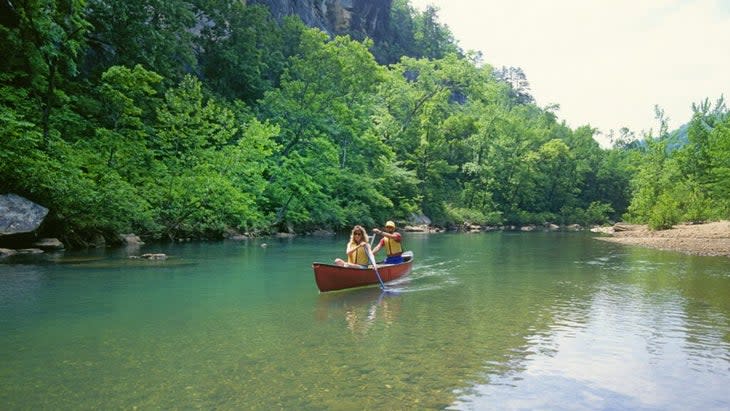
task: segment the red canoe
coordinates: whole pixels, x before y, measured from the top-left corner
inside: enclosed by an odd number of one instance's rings
[[[313,266],[315,278],[318,287],[321,292],[331,291],[377,284],[379,284],[375,271],[371,268],[360,268],[344,267],[332,264],[319,263],[315,262]],[[385,264],[377,263],[378,271],[383,282],[388,282],[399,278],[407,274],[411,271],[413,259],[412,252],[403,252],[404,262],[399,264]]]

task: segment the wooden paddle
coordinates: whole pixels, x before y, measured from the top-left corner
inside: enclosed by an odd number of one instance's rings
[[[366,248],[366,252],[369,260],[372,265],[375,272],[381,288],[384,292],[386,290],[384,284],[380,275],[377,267],[375,258],[369,245]]]

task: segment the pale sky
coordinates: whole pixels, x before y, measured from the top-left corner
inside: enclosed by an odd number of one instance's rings
[[[541,108],[556,102],[561,107],[557,114],[572,128],[587,124],[605,133],[627,127],[640,136],[642,130],[659,129],[654,116],[654,105],[658,104],[669,118],[669,129],[674,129],[691,119],[691,104],[708,98],[714,102],[722,94],[730,100],[730,0],[498,0],[411,0],[411,4],[422,11],[430,3],[439,9],[439,21],[448,26],[463,49],[482,51],[484,62],[498,68],[505,66],[522,67],[530,84],[532,94]]]

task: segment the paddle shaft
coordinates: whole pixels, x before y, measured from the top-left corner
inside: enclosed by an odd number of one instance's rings
[[[371,264],[372,264],[381,288],[383,290],[385,290],[385,286],[379,273],[376,263],[375,258],[370,247],[367,247],[366,252]]]

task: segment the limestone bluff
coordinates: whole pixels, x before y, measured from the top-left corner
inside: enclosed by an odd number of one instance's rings
[[[268,7],[274,17],[278,19],[291,15],[297,15],[309,26],[319,28],[332,35],[348,34],[358,39],[369,37],[377,41],[385,36],[388,31],[389,20],[392,0],[249,0],[244,2],[250,5],[259,4]]]

